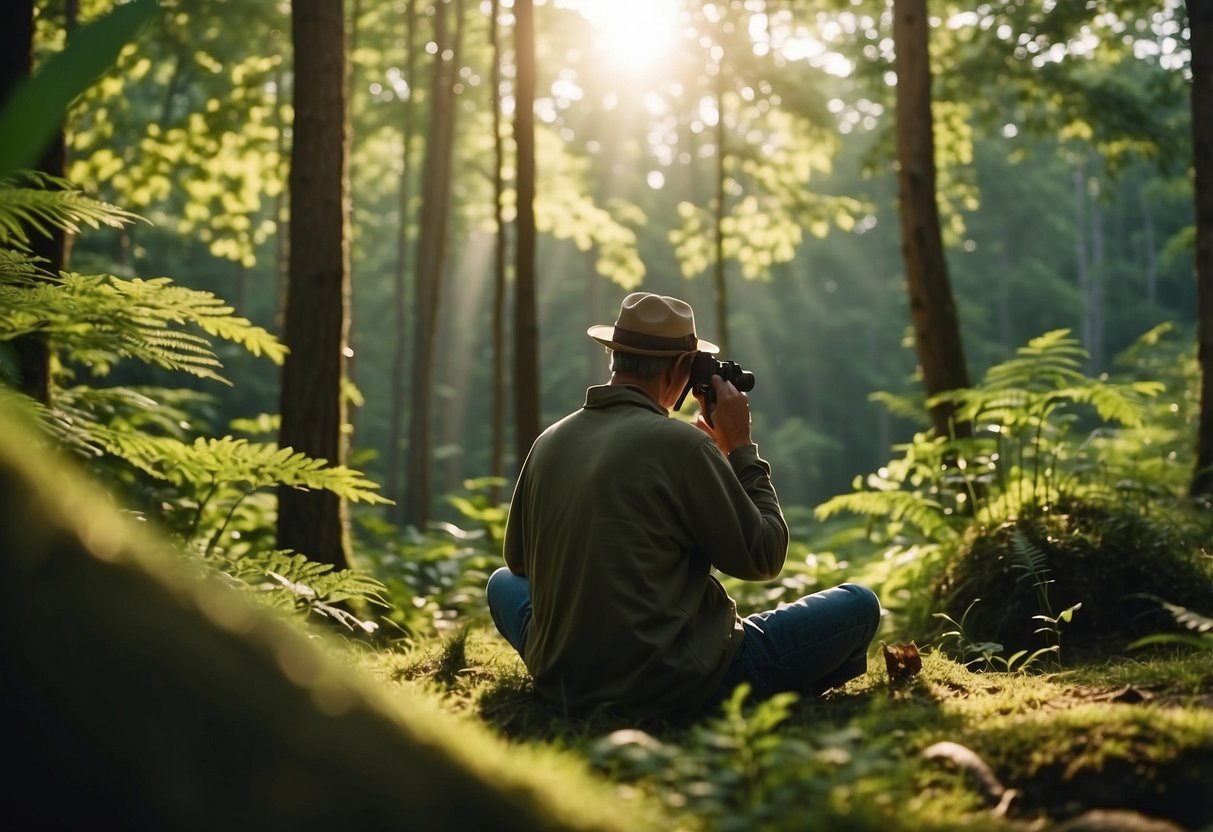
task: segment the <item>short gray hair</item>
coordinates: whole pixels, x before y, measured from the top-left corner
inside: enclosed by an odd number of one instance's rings
[[[610,354],[610,370],[614,373],[622,373],[635,376],[644,379],[652,379],[657,377],[674,363],[677,357],[643,355],[613,350],[607,350]]]

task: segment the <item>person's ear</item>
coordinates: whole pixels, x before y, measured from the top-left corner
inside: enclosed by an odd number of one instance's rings
[[[684,374],[689,375],[691,363],[697,353],[693,351],[679,355],[672,366],[673,374],[673,378],[677,379],[682,377]]]

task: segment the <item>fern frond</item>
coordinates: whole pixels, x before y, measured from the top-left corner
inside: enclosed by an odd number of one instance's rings
[[[33,286],[37,278],[50,277],[50,274],[40,267],[41,258],[9,248],[0,247],[0,281],[15,286]]]
[[[1090,356],[1077,340],[1069,336],[1069,330],[1061,329],[1046,333],[1030,340],[1028,344],[1017,349],[1015,357],[992,367],[987,372],[981,385],[985,389],[1021,388],[1027,390],[1056,389],[1073,383],[1083,378],[1082,365]]]
[[[844,512],[910,523],[918,528],[929,538],[941,534],[948,537],[954,536],[955,532],[948,523],[941,504],[924,496],[903,490],[888,491],[860,491],[836,496],[816,507],[813,513],[817,519],[824,520]]]
[[[1034,585],[1039,585],[1046,580],[1047,574],[1051,571],[1048,565],[1046,553],[1030,540],[1022,531],[1017,529],[1012,535],[1011,546],[1014,557],[1012,568],[1022,572],[1020,578],[1031,578]]]
[[[105,375],[119,360],[130,359],[227,383],[217,371],[221,366],[208,338],[184,328],[196,324],[203,333],[228,340],[280,363],[287,350],[272,334],[242,318],[230,315],[231,309],[212,294],[181,287],[164,278],[149,280],[126,280],[110,275],[65,274],[59,279],[15,285],[0,282],[0,341],[38,332],[51,339],[68,359],[88,367],[95,375]]]
[[[1160,382],[1144,381],[1118,385],[1097,382],[1060,391],[1058,395],[1063,396],[1075,402],[1092,405],[1103,420],[1131,427],[1141,427],[1151,415],[1148,400],[1156,397],[1166,390]]]
[[[6,181],[0,183],[0,245],[24,248],[28,246],[31,231],[48,236],[56,230],[77,234],[83,226],[120,228],[141,218],[136,215],[110,204],[87,197],[66,180],[35,172],[27,172],[22,175],[22,182]]]
[[[931,424],[930,417],[921,395],[914,394],[910,395],[899,394],[886,391],[878,391],[869,395],[869,400],[883,405],[890,414],[913,422],[924,427]]]
[[[304,555],[287,550],[273,550],[233,560],[220,559],[213,564],[223,576],[252,592],[255,598],[271,608],[318,615],[335,620],[349,628],[372,632],[379,626],[371,621],[363,620],[337,605],[344,601],[355,599],[388,609],[392,606],[386,599],[390,591],[385,585],[370,576],[350,570],[335,570],[332,565],[308,560]]]
[[[282,484],[292,487],[330,491],[347,500],[372,504],[387,504],[391,502],[374,490],[379,487],[360,473],[345,466],[329,466],[325,461],[267,443],[255,443],[227,436],[217,439],[199,438],[190,443],[171,437],[153,436],[134,432],[109,430],[98,425],[96,436],[107,450],[152,477],[182,486],[193,485],[199,490],[216,484],[237,485],[249,491]]]

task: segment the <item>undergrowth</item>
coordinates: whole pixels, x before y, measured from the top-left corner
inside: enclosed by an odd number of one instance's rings
[[[892,684],[875,660],[865,675],[817,700],[784,696],[751,704],[743,687],[716,712],[691,720],[640,721],[602,712],[575,719],[535,697],[520,661],[507,644],[479,623],[442,638],[427,639],[405,651],[363,653],[363,661],[384,681],[422,691],[448,710],[480,720],[511,741],[546,745],[612,783],[620,800],[661,807],[663,828],[693,830],[798,830],[810,828],[971,830],[1040,828],[1095,808],[1129,810],[1188,824],[1213,823],[1213,816],[1197,798],[1196,779],[1213,777],[1213,666],[1191,653],[1120,658],[1070,671],[1038,675],[973,671],[935,651],[926,651],[922,672],[903,684]],[[927,753],[940,742],[957,743],[987,764],[1002,788],[1012,790],[1002,811],[962,759]]]

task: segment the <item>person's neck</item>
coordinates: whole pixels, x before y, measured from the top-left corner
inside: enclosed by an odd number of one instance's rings
[[[668,410],[669,408],[662,402],[665,392],[665,386],[660,379],[647,379],[625,373],[613,373],[609,382],[609,386],[628,386],[637,388],[641,390],[660,406]]]

